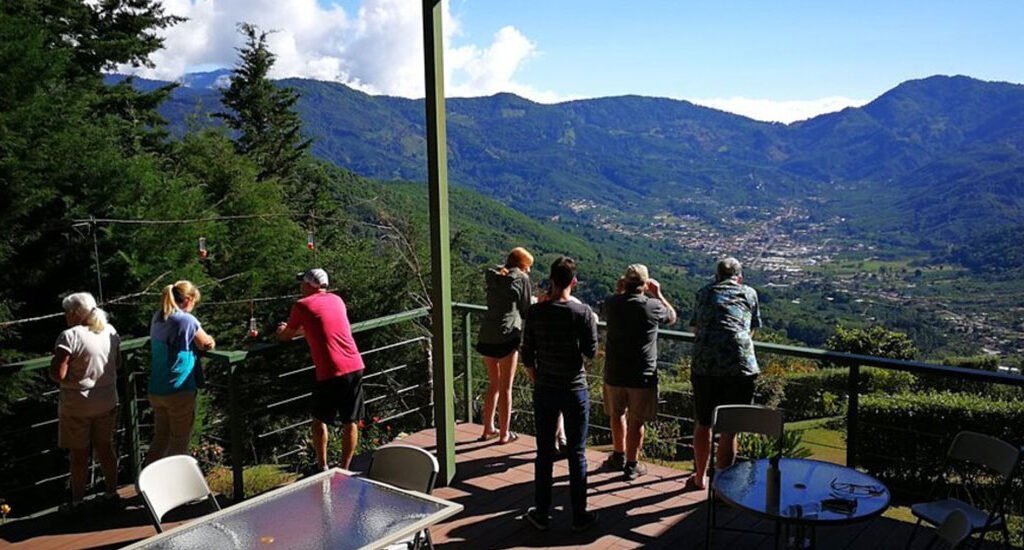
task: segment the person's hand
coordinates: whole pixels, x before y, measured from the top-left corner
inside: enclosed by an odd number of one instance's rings
[[[277,326],[276,331],[275,333],[278,334],[282,333],[287,327],[287,323],[285,322],[279,322]]]
[[[648,280],[647,285],[647,289],[650,294],[656,297],[661,296],[661,288],[660,283],[656,280],[652,278]]]

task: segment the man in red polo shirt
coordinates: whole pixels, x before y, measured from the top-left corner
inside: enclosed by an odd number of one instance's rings
[[[364,417],[364,400],[362,388],[363,361],[353,338],[345,304],[340,297],[327,291],[329,282],[327,273],[322,269],[311,269],[298,276],[303,297],[293,306],[287,323],[279,323],[277,330],[277,338],[285,342],[303,334],[308,344],[315,367],[316,381],[312,393],[312,436],[318,467],[327,469],[328,424],[342,423],[342,467],[348,469],[358,442],[358,421]]]

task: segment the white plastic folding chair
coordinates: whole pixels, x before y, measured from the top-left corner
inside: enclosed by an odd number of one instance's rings
[[[1021,454],[1020,449],[997,438],[970,431],[961,431],[955,437],[949,449],[943,469],[933,485],[929,502],[911,505],[911,512],[918,519],[906,547],[910,547],[922,522],[938,526],[954,511],[960,510],[967,518],[970,528],[970,534],[1000,531],[1005,545],[1009,545],[1009,536],[1004,510],[1005,503]],[[964,463],[985,469],[996,486],[991,508],[988,513],[974,504],[957,498],[952,493],[943,499],[932,500],[952,462]],[[975,546],[980,548],[981,540],[979,536]]]
[[[780,532],[777,524],[774,533],[718,526],[716,515],[716,498],[713,486],[716,455],[715,436],[724,433],[736,434],[749,433],[768,436],[776,441],[776,459],[781,457],[784,423],[782,411],[774,408],[756,405],[723,405],[715,408],[712,421],[712,441],[710,453],[708,496],[707,500],[708,506],[705,547],[711,548],[713,532],[717,529],[775,536],[777,546]]]
[[[438,461],[431,453],[419,447],[402,444],[390,444],[376,450],[373,455],[367,473],[367,478],[403,489],[428,494],[432,492],[439,469]],[[425,529],[415,535],[413,539],[404,543],[410,550],[418,550],[424,541],[431,550],[433,545],[429,530]]]
[[[142,496],[151,516],[152,522],[158,533],[163,531],[161,524],[163,516],[168,512],[182,505],[203,499],[209,500],[215,512],[221,509],[208,486],[196,460],[192,456],[182,455],[175,455],[158,460],[150,464],[143,469],[136,484],[138,493]]]
[[[970,536],[971,530],[971,524],[966,514],[960,510],[953,510],[937,528],[933,538],[927,548],[931,549],[937,542],[941,542],[944,548],[955,550]]]

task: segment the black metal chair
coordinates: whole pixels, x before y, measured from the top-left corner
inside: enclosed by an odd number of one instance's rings
[[[1021,449],[994,437],[970,431],[962,431],[956,435],[947,454],[941,473],[937,476],[927,502],[912,505],[911,510],[917,521],[905,548],[910,547],[922,522],[940,526],[953,511],[960,511],[967,517],[970,527],[970,535],[1000,530],[1005,547],[1009,545],[1009,536],[1004,509],[1005,501],[1010,490],[1014,474],[1021,457]],[[954,483],[946,483],[948,489],[946,498],[935,500],[935,494],[947,478],[950,467],[955,463],[985,468],[980,474],[987,477],[993,492],[990,511],[986,513],[976,502],[982,498],[983,487],[971,486],[970,482],[976,474],[960,472]],[[968,501],[955,497],[954,488],[961,488]],[[975,547],[980,547],[983,536],[976,538]]]
[[[721,526],[716,522],[716,498],[714,487],[716,452],[715,436],[723,433],[738,434],[743,433],[764,435],[776,440],[776,455],[772,458],[776,461],[780,459],[783,446],[784,420],[782,412],[776,408],[754,405],[724,405],[715,408],[712,421],[712,439],[708,472],[709,477],[707,502],[708,508],[706,534],[706,548],[710,549],[714,530],[732,531],[775,536],[775,544],[777,548],[780,531],[777,523],[774,532],[775,533]]]

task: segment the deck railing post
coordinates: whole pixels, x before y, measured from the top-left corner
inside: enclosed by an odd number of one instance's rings
[[[857,462],[857,449],[858,439],[857,430],[859,407],[860,366],[856,363],[849,366],[848,387],[848,406],[846,422],[847,440],[847,451],[846,462],[848,467],[855,467]]]
[[[439,464],[438,486],[445,486],[452,481],[455,471],[455,424],[452,326],[449,215],[443,57],[442,6],[441,0],[422,0],[425,83],[425,103],[428,195],[430,225],[432,330],[433,360],[434,423],[436,428],[436,453]]]
[[[129,462],[128,466],[132,481],[137,480],[141,470],[141,456],[139,426],[138,395],[136,384],[136,377],[138,373],[136,353],[129,352],[124,356],[127,360],[122,363],[127,366],[125,380],[125,397],[126,403],[125,414],[126,420],[125,433]]]
[[[473,397],[474,399],[472,372],[472,360],[471,311],[467,310],[463,312],[463,328],[464,332],[463,337],[465,367],[464,390],[465,394],[466,418],[466,423],[472,423],[474,419],[474,408]]]
[[[233,500],[239,502],[245,499],[243,456],[244,452],[244,425],[240,408],[239,379],[237,372],[240,363],[236,360],[231,360],[228,365],[228,371],[229,415],[230,433]]]

